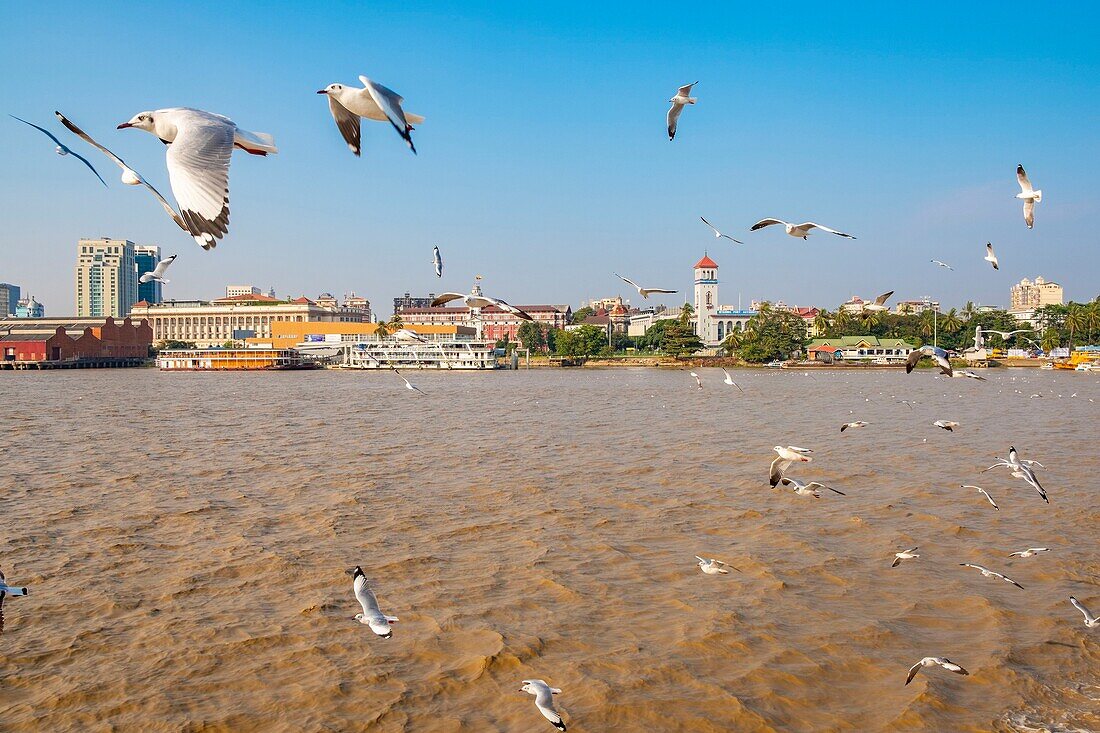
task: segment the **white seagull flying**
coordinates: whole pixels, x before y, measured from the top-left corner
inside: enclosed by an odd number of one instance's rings
[[[939,266],[953,271],[954,268],[942,261],[934,259],[933,258],[930,262]]]
[[[47,130],[39,126],[27,121],[13,115],[9,115],[14,119],[38,130],[50,138],[56,144],[55,151],[59,156],[65,156],[70,155],[84,163],[87,167],[101,182],[106,187],[106,183],[92,164],[85,158],[71,150],[59,141],[57,137]]]
[[[1029,229],[1033,228],[1034,220],[1034,206],[1042,200],[1042,190],[1034,190],[1022,165],[1018,163],[1017,172],[1017,177],[1021,190],[1015,197],[1024,201],[1023,206],[1023,214],[1026,225]]]
[[[941,428],[950,432],[954,430],[954,428],[959,427],[959,423],[954,421],[942,420],[936,420],[933,425]]]
[[[1087,628],[1096,628],[1100,627],[1100,616],[1094,615],[1079,601],[1074,597],[1070,595],[1069,599],[1072,605],[1084,615],[1084,623]]]
[[[962,675],[969,675],[969,672],[960,666],[943,657],[925,657],[909,669],[906,684],[907,686],[922,668],[934,666],[938,665],[949,671]]]
[[[1038,465],[1041,469],[1042,465],[1035,461],[1019,459],[1018,453],[1014,447],[1010,447],[1009,455],[1007,460],[998,458],[996,463],[981,472],[983,473],[996,468],[1003,467],[1009,468],[1013,477],[1022,479],[1027,483],[1049,504],[1049,500],[1046,492],[1036,477],[1032,465]]]
[[[735,239],[729,235],[721,232],[707,220],[700,215],[700,219],[714,232],[716,238],[726,238],[738,244],[743,244],[743,242]]]
[[[170,183],[186,228],[199,245],[208,250],[216,246],[218,240],[228,233],[229,211],[229,171],[231,155],[235,146],[251,154],[264,156],[278,152],[272,136],[265,133],[254,133],[243,130],[227,117],[191,108],[168,108],[138,113],[127,122],[118,125],[118,129],[134,128],[149,132],[168,145],[166,159]]]
[[[999,262],[994,252],[991,242],[987,242],[986,249],[986,255],[983,259],[986,261],[990,262],[994,270],[999,270]]]
[[[447,292],[436,297],[432,302],[432,307],[438,307],[452,301],[461,299],[465,306],[474,309],[479,309],[491,306],[495,306],[524,320],[531,321],[535,320],[529,314],[503,300],[482,295]]]
[[[845,424],[840,427],[840,432],[844,432],[847,428],[861,428],[866,427],[869,423],[862,421],[854,421]]]
[[[947,356],[947,352],[941,348],[929,345],[925,345],[913,351],[908,355],[906,362],[906,374],[911,373],[919,361],[923,358],[932,358],[940,368],[941,372],[948,376],[953,376],[953,371]]]
[[[436,245],[433,249],[433,265],[437,278],[441,278],[443,271],[443,262],[439,248]]]
[[[316,93],[328,95],[330,111],[339,130],[351,151],[358,157],[361,152],[360,118],[390,122],[415,155],[416,152],[410,134],[413,124],[421,124],[425,119],[421,116],[404,112],[402,106],[403,98],[387,88],[363,76],[358,77],[364,88],[357,88],[337,83],[330,84]]]
[[[784,225],[787,235],[807,240],[811,230],[815,228],[839,236],[852,239],[856,239],[856,237],[813,222],[805,222],[798,225],[774,218],[765,218],[753,225],[749,231],[755,231],[773,225]]]
[[[994,509],[999,511],[999,507],[989,493],[983,488],[978,486],[972,485],[961,485],[961,488],[968,489],[974,489],[985,496],[988,501],[994,508]]]
[[[890,308],[884,304],[893,295],[894,291],[890,291],[877,297],[873,303],[865,303],[862,308],[867,311],[886,311]]]
[[[921,555],[914,553],[919,547],[912,547],[914,548],[895,553],[893,561],[891,565],[892,568],[900,565],[903,560],[919,558]]]
[[[1050,552],[1049,548],[1041,547],[1039,548],[1028,548],[1023,551],[1017,551],[1012,553],[1007,557],[1015,557],[1026,558],[1045,552]]]
[[[427,396],[424,392],[414,385],[406,378],[395,368],[391,366],[391,370],[404,381],[407,390],[414,391],[422,395]]]
[[[1014,580],[1004,575],[988,569],[981,565],[969,563],[960,563],[960,566],[969,567],[977,570],[985,577],[991,577],[998,578],[1021,589],[1024,587]]]
[[[535,705],[542,715],[557,729],[561,731],[568,730],[561,716],[554,707],[553,695],[562,693],[561,689],[551,687],[544,681],[540,679],[523,680],[523,686],[518,690],[535,696]]]
[[[770,484],[773,488],[780,482],[787,469],[795,462],[812,462],[812,457],[805,455],[813,451],[793,446],[781,447],[783,446],[776,446],[772,449],[779,455],[771,462],[769,480]]]
[[[352,569],[344,572],[353,576],[353,592],[363,609],[362,613],[356,614],[354,618],[361,623],[367,626],[377,635],[388,640],[392,635],[390,625],[400,620],[396,617],[385,615],[380,612],[377,599],[373,591],[369,587],[360,565]]]
[[[817,489],[825,489],[846,497],[845,493],[816,481],[805,483],[791,477],[783,476],[780,480],[783,485],[791,487],[796,494],[803,496],[812,496],[815,498],[820,498],[820,493]]]
[[[178,256],[174,254],[159,261],[153,271],[142,274],[139,279],[139,283],[146,283],[152,281],[159,282],[165,284],[171,282],[163,277],[167,269]]]
[[[617,277],[637,289],[638,293],[645,299],[647,299],[651,293],[673,294],[679,291],[659,288],[644,288],[633,281],[620,275],[612,273]]]
[[[694,377],[697,384],[697,388],[700,390],[704,389],[699,375],[693,371],[689,374]]]
[[[699,556],[695,556],[698,561],[698,565],[703,573],[712,575],[717,574],[728,574],[727,567],[732,568],[738,572],[742,572],[735,567],[717,559],[706,559]]]
[[[2,570],[0,570],[0,610],[2,610],[5,596],[11,596],[16,597],[28,595],[28,588],[11,586],[7,585],[5,576]]]
[[[690,96],[691,92],[693,86],[699,83],[698,81],[693,83],[684,85],[679,88],[676,95],[669,99],[671,106],[666,116],[667,130],[670,142],[674,139],[677,129],[678,120],[682,112],[685,105],[690,104],[694,105],[698,98]]]
[[[723,367],[722,370],[725,376],[723,382],[728,385],[735,386],[742,394],[744,391],[732,378],[728,371]]]

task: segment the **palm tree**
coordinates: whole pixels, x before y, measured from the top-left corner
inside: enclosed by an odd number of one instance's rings
[[[722,347],[726,350],[727,354],[732,355],[739,348],[740,348],[744,340],[744,332],[735,330],[732,330],[722,343]]]
[[[404,326],[402,317],[399,312],[395,312],[391,318],[388,324],[389,328],[391,332],[402,329]]]
[[[963,323],[960,319],[957,311],[955,308],[951,308],[944,316],[940,324],[940,328],[947,332],[952,333],[956,332],[962,327]]]
[[[384,338],[390,334],[389,325],[387,322],[379,320],[376,325],[377,327],[375,333],[379,339]]]
[[[1042,348],[1049,354],[1054,349],[1060,346],[1060,341],[1057,329],[1053,328],[1049,328],[1044,331],[1041,341]]]
[[[976,307],[972,301],[967,301],[962,310],[962,316],[964,320],[969,321],[973,317],[976,312]]]
[[[835,330],[838,331],[838,335],[844,335],[844,331],[851,325],[852,318],[850,312],[840,307],[836,313],[832,324]]]
[[[1072,348],[1075,344],[1075,333],[1084,330],[1088,327],[1088,318],[1083,307],[1079,304],[1071,302],[1064,323],[1064,327],[1069,331],[1069,346]]]
[[[1100,301],[1094,301],[1084,306],[1089,343],[1094,343],[1093,336],[1100,331]]]
[[[912,305],[906,301],[905,303],[901,303],[898,307],[898,315],[912,315]]]
[[[865,310],[859,314],[859,321],[864,332],[871,335],[873,328],[881,323],[883,314],[879,311],[871,311]]]
[[[922,312],[919,317],[920,319],[918,330],[921,335],[926,338],[932,337],[935,332],[935,322],[936,316],[935,311],[929,309]]]
[[[821,309],[813,320],[813,330],[819,334],[824,334],[828,329],[830,325],[830,315],[827,310]]]

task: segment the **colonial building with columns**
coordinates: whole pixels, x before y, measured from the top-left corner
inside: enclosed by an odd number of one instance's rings
[[[717,276],[718,264],[705,254],[694,266],[694,293],[695,331],[706,347],[717,347],[731,332],[744,330],[747,323],[757,313],[752,310],[745,310],[729,305],[720,305],[718,289],[719,281]]]

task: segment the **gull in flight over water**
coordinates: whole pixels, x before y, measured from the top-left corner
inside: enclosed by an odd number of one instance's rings
[[[5,596],[11,596],[16,597],[28,595],[28,587],[16,587],[7,585],[5,576],[2,570],[0,570],[0,610],[2,610]],[[0,619],[1,624],[3,619]]]
[[[988,501],[994,508],[994,509],[999,511],[999,507],[994,500],[987,491],[983,488],[978,486],[972,485],[961,485],[961,488],[968,489],[975,489],[979,492],[985,496]]]
[[[727,567],[732,568],[738,572],[743,572],[735,567],[717,559],[706,559],[699,556],[695,556],[698,561],[698,565],[703,573],[712,575],[719,574],[728,574]]]
[[[986,248],[987,252],[983,260],[990,262],[994,270],[999,270],[999,262],[994,252],[991,242],[987,242]]]
[[[809,449],[800,448],[793,446],[776,446],[772,449],[779,455],[771,463],[769,480],[772,487],[774,487],[779,483],[787,469],[795,462],[811,462],[812,458],[806,454],[813,452]]]
[[[812,496],[815,498],[821,498],[818,489],[825,489],[846,497],[845,493],[816,481],[805,483],[790,477],[782,476],[780,480],[783,485],[792,487],[793,492],[801,496]]]
[[[944,657],[925,657],[909,669],[907,679],[905,684],[908,685],[922,668],[935,666],[937,665],[949,671],[962,675],[969,675],[968,671]]]
[[[1024,201],[1023,206],[1023,212],[1025,223],[1029,229],[1033,228],[1034,220],[1034,206],[1042,200],[1042,190],[1034,190],[1022,165],[1018,163],[1017,172],[1017,177],[1021,190],[1015,197]]]
[[[433,265],[437,278],[441,278],[443,271],[443,262],[439,248],[436,245],[433,249]]]
[[[38,130],[50,138],[56,144],[55,151],[59,156],[71,155],[85,164],[101,182],[106,188],[107,184],[94,167],[88,160],[71,150],[63,144],[49,131],[39,126],[27,121],[13,115],[8,115],[15,119]]]
[[[1087,628],[1096,628],[1100,627],[1100,616],[1094,615],[1079,601],[1074,597],[1070,595],[1069,599],[1072,605],[1084,615],[1084,623]]]
[[[1015,557],[1026,558],[1045,552],[1050,552],[1049,548],[1041,547],[1039,548],[1029,548],[1023,551],[1017,551],[1012,553],[1007,557]]]
[[[968,567],[976,569],[985,577],[993,577],[998,578],[1019,588],[1023,589],[1022,585],[1008,577],[977,564],[967,563],[960,563],[960,566]]]
[[[877,297],[873,303],[865,304],[863,305],[863,309],[867,311],[885,311],[889,310],[889,307],[885,305],[886,301],[893,295],[894,291],[890,291]]]
[[[179,214],[157,189],[150,184],[138,173],[113,152],[99,143],[59,112],[54,113],[65,127],[91,145],[99,150],[113,162],[122,169],[121,180],[125,185],[142,185],[155,197],[165,211],[182,230],[188,231],[187,225]]]
[[[358,157],[361,153],[361,141],[360,118],[390,123],[414,153],[416,153],[410,134],[414,124],[421,124],[425,119],[421,116],[404,112],[402,106],[403,98],[391,90],[361,75],[358,79],[365,87],[357,88],[337,83],[330,84],[316,93],[327,95],[331,114],[349,149]]]
[[[668,135],[671,142],[674,139],[677,129],[678,120],[686,104],[690,104],[694,105],[698,98],[690,96],[691,92],[693,86],[699,83],[699,81],[679,87],[677,94],[668,100],[672,105],[668,111],[666,118]]]
[[[840,432],[844,432],[847,428],[861,428],[866,427],[869,423],[862,421],[854,421],[845,424],[840,427]]]
[[[366,579],[360,566],[344,572],[353,576],[353,589],[356,598],[362,606],[363,612],[355,615],[355,619],[361,623],[368,626],[375,634],[388,640],[392,635],[390,625],[398,621],[397,617],[385,615],[380,612],[377,599],[373,591],[368,587]]]
[[[562,690],[551,687],[544,681],[540,679],[523,680],[523,686],[518,690],[535,696],[535,705],[543,716],[556,728],[561,731],[566,731],[566,726],[561,717],[554,707],[553,695],[560,694]]]
[[[414,385],[406,378],[395,368],[391,366],[391,370],[405,382],[406,389],[420,393],[421,395],[428,396],[424,392]]]
[[[644,288],[633,281],[620,275],[612,273],[617,277],[637,289],[638,293],[645,299],[647,299],[651,293],[656,293],[671,294],[676,293],[679,291],[659,288]]]
[[[908,355],[906,362],[906,374],[911,373],[919,361],[923,358],[932,358],[940,368],[942,374],[949,376],[953,376],[953,371],[948,359],[946,350],[935,346],[925,345],[913,351]]]
[[[919,547],[912,547],[914,548],[895,553],[893,561],[891,565],[892,568],[900,565],[903,560],[919,558],[921,556],[915,552]]]
[[[742,394],[744,391],[732,378],[728,371],[724,368],[721,368],[725,376],[724,383],[728,385],[735,386]]]
[[[167,269],[178,256],[174,254],[169,257],[160,260],[153,271],[142,274],[139,279],[139,283],[146,283],[151,281],[155,281],[164,284],[171,282],[163,277]]]
[[[118,125],[118,129],[132,128],[149,132],[168,145],[166,159],[170,182],[185,228],[201,247],[208,250],[215,247],[218,240],[228,233],[229,211],[229,171],[231,155],[235,147],[252,154],[264,156],[278,152],[272,136],[265,133],[254,133],[243,130],[227,117],[191,108],[168,108],[159,110],[140,112],[127,122]]]
[[[959,378],[968,378],[983,381],[987,381],[986,378],[971,371],[965,370],[958,371],[953,371],[952,377]]]
[[[494,306],[504,311],[515,315],[523,320],[531,321],[535,320],[529,314],[503,300],[483,295],[467,294],[448,292],[436,297],[432,302],[432,307],[438,307],[452,301],[461,299],[466,307],[477,309]]]
[[[930,262],[946,269],[953,271],[954,268],[942,261],[933,258]]]
[[[707,220],[700,215],[700,219],[714,232],[716,238],[726,238],[738,244],[743,244],[743,242],[735,239],[729,235],[721,232]]]
[[[938,420],[933,423],[933,425],[941,428],[950,432],[954,430],[954,428],[959,427],[959,423],[958,422],[943,420]]]
[[[852,239],[857,239],[853,236],[827,227],[813,222],[805,222],[797,225],[774,218],[765,218],[753,225],[749,231],[756,231],[765,227],[773,225],[784,225],[787,234],[793,237],[800,238],[807,240],[811,230],[815,228],[839,236]]]
[[[1049,504],[1049,500],[1045,490],[1036,477],[1032,466],[1038,465],[1041,469],[1043,465],[1036,461],[1020,460],[1015,447],[1010,447],[1008,460],[998,458],[996,463],[981,472],[981,473],[1000,467],[1006,467],[1010,469],[1014,478],[1021,478],[1040,494],[1044,501]]]
[[[700,378],[698,374],[692,371],[690,374],[693,378],[694,377],[697,384],[697,388],[702,391],[703,387]]]

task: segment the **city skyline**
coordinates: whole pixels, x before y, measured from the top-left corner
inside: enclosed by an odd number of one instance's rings
[[[1096,11],[1030,16],[1009,7],[955,10],[957,25],[984,28],[959,51],[960,35],[923,10],[892,8],[871,20],[855,9],[801,6],[802,21],[816,28],[813,38],[787,39],[780,16],[770,10],[707,6],[690,18],[671,21],[661,13],[576,5],[565,11],[433,5],[420,9],[268,8],[231,8],[226,53],[200,58],[166,97],[161,70],[116,53],[86,54],[76,67],[51,49],[105,45],[130,36],[170,54],[187,52],[190,19],[163,25],[157,8],[89,8],[63,2],[60,7],[20,9],[19,32],[6,31],[0,59],[23,72],[0,79],[5,110],[62,133],[51,115],[58,108],[114,149],[163,191],[168,188],[162,145],[112,129],[139,110],[189,103],[228,115],[246,127],[275,134],[281,152],[264,160],[234,157],[231,232],[215,252],[203,253],[144,193],[119,184],[116,169],[74,138],[111,184],[107,190],[12,119],[0,137],[0,193],[9,205],[1,277],[33,292],[57,314],[71,310],[71,247],[80,237],[112,236],[180,255],[164,298],[210,297],[232,282],[274,283],[281,292],[309,295],[356,290],[379,305],[403,294],[466,290],[477,272],[493,292],[513,302],[566,302],[623,294],[612,271],[650,282],[676,272],[672,288],[690,289],[680,271],[707,251],[723,266],[727,301],[761,299],[827,307],[892,289],[902,298],[932,297],[948,308],[969,301],[1007,306],[1010,286],[1037,273],[1063,284],[1067,301],[1095,298],[1100,270],[1089,220],[1100,207],[1100,186],[1088,167],[1100,145],[1094,135],[1100,52],[1070,30]],[[364,157],[351,157],[314,92],[331,81],[350,81],[365,72],[399,91],[426,120],[416,131],[419,156],[411,156],[384,125],[364,125]],[[762,216],[823,221],[858,236],[853,242],[815,234],[806,242],[747,228]],[[663,133],[665,102],[679,84],[698,79],[699,104],[686,111],[674,142]],[[1020,215],[1014,168],[1020,162],[1046,194],[1029,232]],[[1028,94],[1021,94],[1019,37],[1028,38]],[[385,27],[365,58],[356,27]],[[1003,269],[994,273],[981,259],[985,241],[994,241]],[[716,243],[700,215],[747,244]],[[446,265],[442,281],[430,269],[431,246],[440,246]],[[935,267],[932,257],[953,264],[955,272]],[[308,73],[296,59],[310,56]]]

